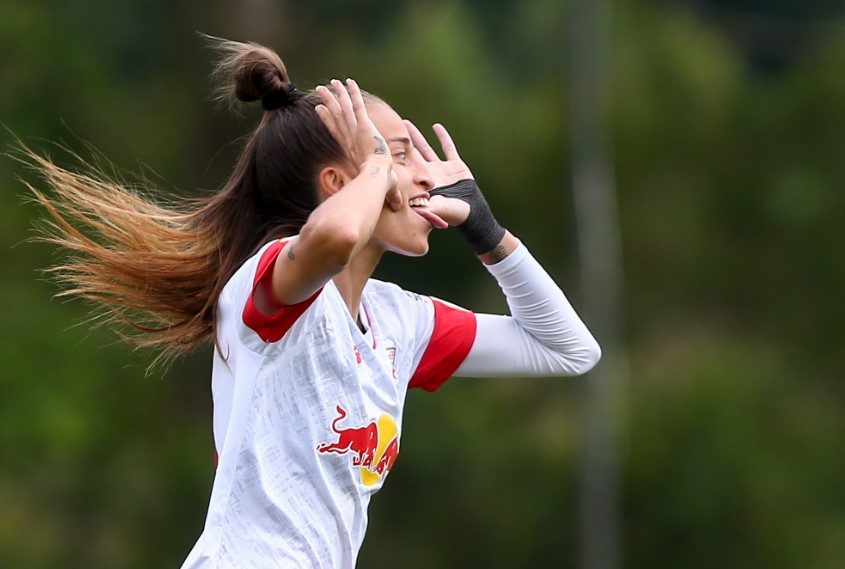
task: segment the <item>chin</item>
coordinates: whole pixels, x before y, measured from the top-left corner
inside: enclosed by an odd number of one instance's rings
[[[390,251],[404,256],[413,257],[420,257],[426,255],[429,250],[429,244],[427,238],[426,239],[416,243],[409,244],[405,244],[394,246],[389,249]]]

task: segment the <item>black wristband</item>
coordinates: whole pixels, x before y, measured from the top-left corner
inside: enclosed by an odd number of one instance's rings
[[[431,196],[441,195],[445,197],[460,199],[470,205],[470,213],[466,220],[455,228],[470,245],[477,255],[487,253],[498,246],[505,234],[505,229],[499,225],[474,179],[465,179],[450,185],[433,189],[429,192]]]

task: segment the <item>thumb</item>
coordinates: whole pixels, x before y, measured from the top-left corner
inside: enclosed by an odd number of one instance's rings
[[[391,171],[390,176],[390,188],[385,197],[385,201],[392,211],[397,212],[401,210],[404,204],[404,199],[401,193],[398,189],[398,178],[395,172]]]
[[[462,224],[468,218],[470,211],[470,204],[460,199],[445,197],[441,195],[434,195],[429,200],[429,209],[435,214],[440,217],[451,226],[457,226]]]

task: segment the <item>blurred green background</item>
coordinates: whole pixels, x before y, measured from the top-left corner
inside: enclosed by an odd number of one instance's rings
[[[845,266],[845,2],[612,0],[609,117],[625,271],[624,324],[631,369],[618,406],[620,553],[621,565],[633,568],[845,568]],[[125,171],[142,171],[161,187],[186,196],[220,187],[258,114],[222,112],[210,99],[211,55],[196,32],[264,43],[279,51],[300,88],[350,75],[423,127],[439,120],[448,127],[501,221],[525,241],[578,307],[582,301],[571,181],[569,33],[572,3],[559,0],[380,1],[184,0],[0,0],[0,121],[31,146],[72,165],[56,140],[86,155],[89,142]],[[51,247],[27,242],[38,214],[15,176],[32,177],[8,157],[0,161],[0,568],[178,568],[201,530],[214,469],[209,381],[210,347],[177,363],[167,374],[144,375],[152,356],[131,351],[107,331],[87,329],[83,303],[54,301],[55,288],[38,273],[57,257]],[[583,396],[590,375],[576,379],[453,380],[435,394],[410,393],[400,458],[383,491],[373,500],[360,568],[578,567],[578,494],[584,425]],[[454,234],[437,233],[425,259],[386,258],[377,276],[484,312],[505,310],[495,284]],[[0,141],[7,150],[13,137],[4,129]]]

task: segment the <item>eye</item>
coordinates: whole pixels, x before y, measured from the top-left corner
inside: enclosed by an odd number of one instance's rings
[[[407,159],[407,157],[408,153],[404,151],[396,152],[393,156],[402,161],[408,160]]]

